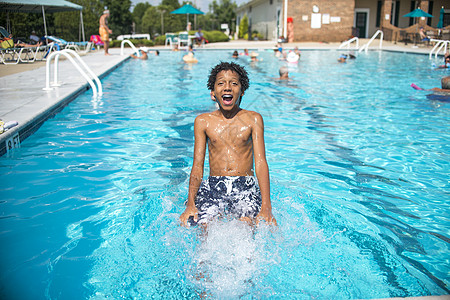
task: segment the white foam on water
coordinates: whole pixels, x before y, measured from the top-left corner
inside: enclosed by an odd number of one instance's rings
[[[268,271],[271,265],[277,262],[278,258],[278,254],[273,252],[274,248],[270,246],[267,231],[271,231],[263,225],[256,229],[243,222],[236,220],[219,220],[209,224],[203,239],[196,249],[190,276],[191,280],[198,288],[205,295],[218,299],[229,299],[238,298],[252,291],[252,287],[255,286]]]

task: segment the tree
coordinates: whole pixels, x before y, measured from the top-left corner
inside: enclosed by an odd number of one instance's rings
[[[142,27],[142,32],[150,33],[152,37],[153,35],[159,31],[160,15],[158,12],[156,7],[150,6],[145,12],[143,16],[141,21]]]
[[[133,18],[130,11],[131,5],[131,0],[104,0],[102,4],[108,8],[110,12],[110,16],[108,22],[108,26],[113,32],[112,36],[116,36],[124,34],[128,34],[132,32],[132,22]]]
[[[180,7],[181,7],[178,1],[179,0],[162,0],[160,6],[169,6],[173,8],[173,10],[178,9]]]
[[[67,40],[73,41],[82,40],[80,33],[80,11],[71,11],[69,12],[64,12],[54,13],[54,26],[52,31],[49,31],[49,35],[55,35]],[[72,0],[72,2],[83,6],[82,13],[86,41],[92,35],[98,34],[99,22],[99,18],[103,11],[103,8],[101,4],[98,0]]]
[[[239,25],[239,38],[243,38],[246,33],[248,33],[248,24],[249,26],[247,14],[245,14],[241,20],[241,21]]]
[[[80,12],[76,10],[72,11],[52,13],[46,13],[46,22],[48,35],[52,35],[60,37],[66,40],[75,41],[81,40],[80,31]],[[14,37],[27,41],[30,33],[34,30],[39,37],[45,35],[42,13],[14,13],[10,12],[9,16],[12,28],[11,31]],[[91,34],[98,34],[99,18],[103,11],[103,4],[98,0],[70,0],[72,2],[83,6],[83,20],[85,31],[85,36],[88,41]],[[0,24],[6,24],[6,12],[0,12]]]
[[[235,12],[237,8],[237,4],[235,2],[231,2],[231,0],[220,0],[220,4],[217,4],[216,0],[212,0],[214,1],[209,5],[209,8],[213,15],[215,15],[219,24],[228,24],[228,28],[232,31],[235,31],[235,25],[233,21],[234,20],[236,19],[236,14]]]
[[[133,20],[135,24],[135,31],[139,33],[142,32],[144,32],[144,30],[142,28],[142,19],[147,9],[152,6],[152,5],[147,2],[143,3],[138,3],[134,8],[132,13],[133,17]],[[145,31],[146,32],[148,32],[149,31]]]
[[[27,41],[33,29],[39,37],[44,35],[44,26],[42,13],[19,13],[9,12],[9,18],[11,26],[11,33],[14,39],[18,38],[24,41]],[[7,15],[6,11],[0,11],[0,24],[6,28],[7,20]],[[46,18],[47,24],[47,28],[53,25],[53,14],[49,14]]]

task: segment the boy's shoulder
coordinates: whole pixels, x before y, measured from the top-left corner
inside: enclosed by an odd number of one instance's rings
[[[262,120],[262,116],[257,112],[249,110],[242,109],[239,113],[238,115],[242,116],[241,117],[254,119],[256,121]]]

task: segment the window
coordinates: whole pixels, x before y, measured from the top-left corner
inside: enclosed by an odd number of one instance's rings
[[[411,0],[410,11],[412,11],[417,8],[416,5],[416,1],[413,0],[412,2]],[[414,23],[414,19],[416,18],[408,18],[410,19],[409,22],[409,26],[412,26]]]
[[[433,9],[433,2],[435,1],[429,1],[428,12],[428,13],[432,15]],[[427,18],[427,25],[430,26],[431,26],[432,18]]]
[[[376,27],[380,27],[381,15],[382,1],[379,0],[377,3],[377,8],[376,23]]]

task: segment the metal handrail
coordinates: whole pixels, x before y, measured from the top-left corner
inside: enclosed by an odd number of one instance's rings
[[[350,44],[354,41],[356,41],[355,49],[358,49],[359,47],[359,39],[358,37],[354,37],[348,40],[343,42],[339,47],[339,49],[340,49],[346,45],[348,50],[350,48]]]
[[[59,57],[62,55],[66,57],[73,64],[83,77],[87,80],[93,91],[93,96],[97,98],[97,95],[102,96],[102,85],[100,80],[84,62],[81,58],[75,51],[68,49],[63,50],[54,52],[49,55],[47,59],[46,66],[46,87],[42,90],[50,90],[54,89],[50,87],[50,65],[53,57],[55,57],[54,76],[54,81],[51,86],[59,86],[58,80],[58,65]],[[73,57],[77,58],[80,63],[92,77],[93,77],[97,84],[97,88],[91,78],[83,71],[80,66],[73,58]]]
[[[123,40],[121,43],[121,51],[120,55],[123,56],[124,54],[124,44],[126,43],[130,45],[130,46],[139,58],[141,56],[140,52],[134,45],[130,40]]]
[[[435,58],[436,60],[437,56],[443,47],[444,47],[444,55],[447,51],[447,45],[450,44],[450,42],[449,40],[445,40],[431,39],[430,42],[437,42],[430,52],[429,54],[429,58],[430,60],[432,56],[435,49],[438,48],[438,49],[435,53]],[[439,48],[437,47],[440,46]]]
[[[380,36],[379,49],[382,49],[382,43],[384,35],[383,31],[379,30],[378,29],[372,37],[367,44],[363,45],[359,50],[359,52],[362,52],[364,49],[367,54],[368,48],[369,46],[378,35],[378,34],[382,35]]]

